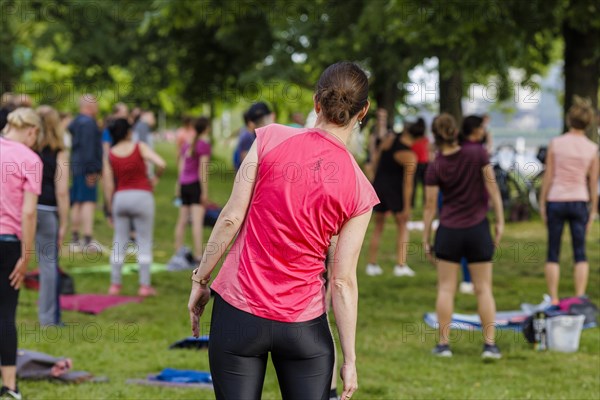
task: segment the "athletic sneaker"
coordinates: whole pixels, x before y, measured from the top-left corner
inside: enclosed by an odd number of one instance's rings
[[[95,239],[88,242],[90,243],[84,244],[86,243],[81,244],[81,247],[82,251],[93,253],[107,254],[111,251],[109,249],[96,240]]]
[[[481,356],[484,359],[490,359],[488,360],[498,359],[503,358],[499,349],[495,344],[491,345],[489,344],[485,344]]]
[[[156,296],[156,291],[152,286],[146,285],[140,285],[138,292],[138,296],[145,297]]]
[[[111,284],[109,288],[108,293],[110,295],[119,295],[121,290],[121,285],[119,284]]]
[[[464,282],[464,281],[460,283],[459,288],[459,292],[463,294],[468,294],[472,295],[475,293],[474,288],[474,286],[472,282]]]
[[[406,277],[411,277],[415,276],[415,272],[407,265],[399,266],[401,265],[396,265],[393,272],[395,276],[399,277],[408,276]]]
[[[366,274],[369,276],[373,276],[382,275],[383,273],[383,271],[381,267],[377,264],[371,264],[369,263],[366,268]]]
[[[449,345],[447,344],[443,345],[439,344],[432,350],[432,354],[438,357],[444,357],[448,358],[453,356],[452,352]]]
[[[21,400],[22,398],[21,394],[18,390],[18,388],[15,390],[11,390],[7,387],[6,386],[2,386],[0,390],[0,399],[12,399]]]

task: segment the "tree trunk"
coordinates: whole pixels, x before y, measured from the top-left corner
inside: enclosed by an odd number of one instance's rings
[[[388,113],[388,125],[393,126],[395,116],[397,112],[396,107],[396,102],[398,98],[399,91],[397,85],[398,81],[394,78],[388,77],[383,85],[379,86],[375,93],[375,99],[377,108],[385,108]]]
[[[440,59],[439,66],[439,75],[440,79],[439,88],[439,95],[440,113],[449,113],[454,117],[459,125],[461,124],[463,115],[462,110],[463,82],[463,75],[461,70],[457,67],[447,73],[441,67],[442,63]]]
[[[565,88],[563,124],[565,131],[568,129],[566,125],[566,116],[569,109],[573,103],[574,95],[591,100],[594,110],[598,110],[598,97],[600,70],[600,58],[595,54],[600,46],[600,29],[589,28],[586,32],[581,32],[574,27],[569,25],[568,20],[563,26],[563,36],[565,44],[564,55],[564,66]],[[588,137],[598,143],[597,125],[597,121],[595,117],[593,123],[587,128]]]

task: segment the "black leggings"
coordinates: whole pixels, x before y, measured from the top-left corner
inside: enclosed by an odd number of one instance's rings
[[[310,321],[294,323],[287,323],[261,318],[233,307],[216,294],[213,307],[209,346],[209,358],[216,399],[261,399],[268,356],[270,351],[277,375],[283,399],[328,399],[334,361],[334,345],[326,314]]]
[[[0,341],[0,365],[5,366],[16,366],[17,344],[17,335],[15,321],[18,298],[19,291],[10,286],[9,276],[12,272],[18,260],[21,256],[21,241],[15,241],[9,242],[5,241],[0,241]]]

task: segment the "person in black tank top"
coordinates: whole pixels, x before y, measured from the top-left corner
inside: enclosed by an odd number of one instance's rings
[[[413,176],[415,172],[417,161],[416,155],[411,149],[414,139],[411,131],[412,125],[408,125],[400,136],[389,132],[381,141],[374,156],[375,172],[373,185],[381,202],[374,207],[375,221],[375,226],[369,247],[369,257],[366,272],[369,276],[381,275],[384,271],[377,263],[377,255],[381,236],[385,223],[385,217],[388,212],[393,213],[398,228],[397,245],[397,262],[393,271],[395,276],[414,276],[414,272],[406,263],[408,238],[407,223],[410,217],[412,192],[414,183]]]
[[[41,135],[39,155],[43,163],[42,186],[42,191],[38,199],[36,242],[36,250],[39,261],[40,281],[40,294],[38,304],[38,313],[39,321],[42,326],[59,325],[61,321],[59,302],[59,271],[58,260],[60,252],[60,248],[67,230],[69,209],[69,201],[68,182],[69,178],[68,155],[65,148],[59,113],[50,106],[40,106],[37,110],[44,129]]]

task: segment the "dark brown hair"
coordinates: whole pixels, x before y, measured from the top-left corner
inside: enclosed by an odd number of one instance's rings
[[[571,128],[585,130],[592,121],[594,117],[594,111],[589,101],[578,96],[574,97],[573,105],[569,109],[567,115],[567,125]]]
[[[443,113],[433,119],[432,126],[432,131],[434,135],[435,141],[437,146],[440,147],[443,145],[448,145],[452,144],[456,142],[458,137],[458,130],[456,121],[453,116],[447,113]]]
[[[316,99],[320,104],[324,117],[330,122],[342,126],[347,126],[351,120],[368,102],[368,79],[365,73],[357,64],[347,61],[343,61],[331,65],[323,72],[318,82],[316,89]]]
[[[207,117],[201,116],[193,121],[193,125],[196,132],[196,134],[190,147],[188,154],[189,156],[194,157],[196,156],[196,148],[199,138],[210,126],[210,121]]]

